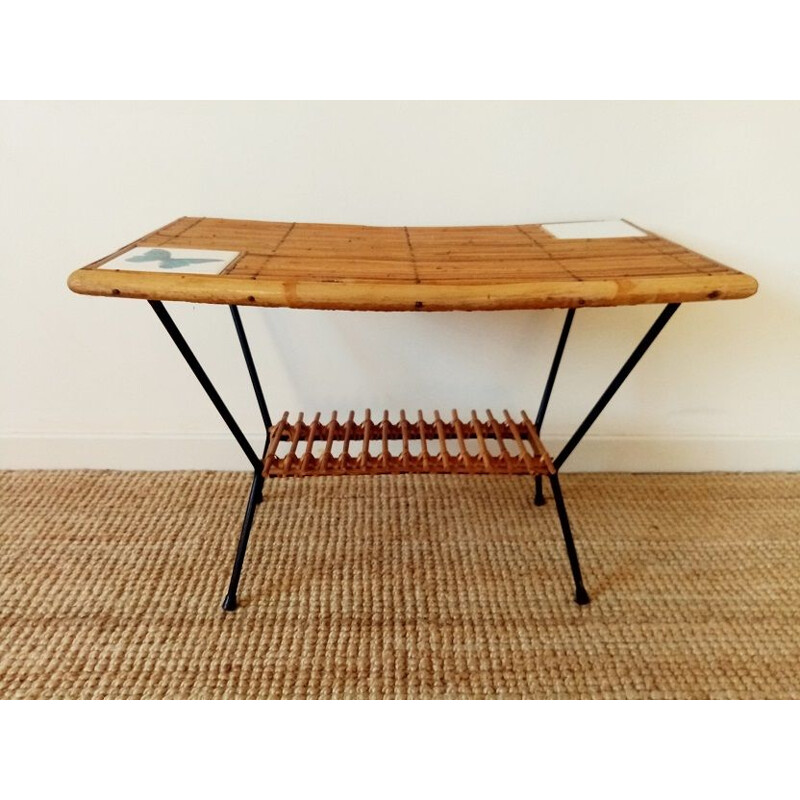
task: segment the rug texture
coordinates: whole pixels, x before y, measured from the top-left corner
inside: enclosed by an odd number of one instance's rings
[[[0,698],[800,698],[800,475],[564,475],[562,482],[592,603],[578,608],[552,499],[542,508],[532,506],[532,480],[523,477],[393,476],[270,480],[256,515],[236,613],[221,610],[250,478],[242,473],[66,471],[0,473]]]

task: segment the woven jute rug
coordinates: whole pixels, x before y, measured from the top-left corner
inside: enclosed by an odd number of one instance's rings
[[[240,592],[241,609],[229,614],[220,610],[250,479],[244,473],[64,471],[0,473],[0,698],[800,698],[800,475],[565,475],[562,482],[593,604],[580,608],[572,602],[571,579],[552,500],[542,508],[533,507],[531,479],[515,477],[395,476],[271,480],[258,510]]]

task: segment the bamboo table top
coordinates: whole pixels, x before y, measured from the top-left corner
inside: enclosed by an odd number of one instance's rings
[[[389,227],[269,222],[183,217],[70,275],[68,285],[73,291],[85,294],[146,299],[277,307],[361,310],[485,310],[580,307],[683,302],[742,298],[753,294],[758,287],[755,279],[650,232],[611,238],[559,238],[538,224],[472,227]],[[135,247],[170,248],[235,251],[239,254],[220,274],[208,274],[102,269],[103,264]]]

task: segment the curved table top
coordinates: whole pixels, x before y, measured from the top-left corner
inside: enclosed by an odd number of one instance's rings
[[[751,277],[625,222],[467,227],[388,227],[247,221],[205,218],[181,218],[69,276],[68,286],[81,294],[203,303],[325,309],[430,311],[559,308],[681,302],[744,298],[756,292],[757,282]],[[152,248],[179,258],[181,249],[228,251],[233,260],[218,274],[195,274],[173,270],[135,271],[138,267],[108,268],[133,248]]]

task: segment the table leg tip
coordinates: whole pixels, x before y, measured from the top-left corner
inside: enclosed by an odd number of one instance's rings
[[[533,502],[535,506],[542,506],[546,503],[545,499],[543,495],[536,495]]]
[[[590,598],[585,588],[581,586],[576,591],[575,598],[575,602],[579,605],[586,605],[590,603]]]
[[[226,595],[223,602],[222,606],[223,610],[228,611],[233,611],[237,609],[238,605],[237,601],[235,596]]]

